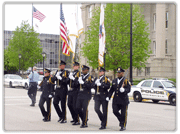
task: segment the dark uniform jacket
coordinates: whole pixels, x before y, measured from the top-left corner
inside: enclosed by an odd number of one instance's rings
[[[101,87],[100,85],[99,88],[100,95],[97,95],[97,85],[95,85],[95,81],[97,80],[97,77],[94,81],[94,85],[95,91],[94,100],[106,100],[106,98],[108,95],[108,90],[110,87],[110,82],[108,77],[103,75],[102,78],[100,76],[101,80],[100,78]]]
[[[68,95],[73,95],[75,92],[75,94],[79,91],[79,87],[80,85],[78,81],[79,77],[80,77],[80,73],[79,70],[75,70],[74,72],[73,70],[73,76],[75,79],[74,80],[70,80],[69,81],[69,86],[72,86],[69,88],[72,88],[72,90],[68,91]],[[70,81],[71,81],[71,85],[70,82]]]
[[[82,79],[84,82],[85,83],[81,85],[81,86],[83,90],[84,91],[80,91],[80,89],[78,93],[78,98],[81,99],[86,99],[90,100],[92,95],[91,94],[91,89],[93,85],[91,84],[93,84],[93,80],[94,80],[92,76],[88,73],[89,74],[83,75],[82,74]]]
[[[53,88],[54,84],[52,83],[51,78],[50,76],[46,76],[48,77],[44,77],[43,80],[40,85],[41,85],[42,93],[42,95],[41,96],[45,98],[48,98],[50,94],[51,95],[53,96],[53,91],[54,93]]]
[[[62,94],[67,94],[68,89],[67,85],[69,82],[69,76],[68,78],[69,74],[69,71],[65,70],[60,70],[61,72],[60,76],[62,77],[62,80],[57,79],[56,75],[54,75],[53,79],[52,77],[52,82],[55,82],[56,81],[56,92],[60,90],[61,94],[64,95]],[[60,88],[57,87],[58,86],[58,82],[59,80],[59,84]]]
[[[110,100],[113,93],[114,91],[115,93],[113,99],[113,104],[117,104],[128,105],[129,103],[129,98],[127,94],[130,92],[131,88],[131,87],[127,79],[126,78],[124,82],[125,84],[124,89],[126,90],[122,93],[121,94],[120,89],[122,86],[124,78],[119,82],[119,85],[118,82],[118,78],[115,78],[112,82],[112,86],[111,86],[108,96]]]

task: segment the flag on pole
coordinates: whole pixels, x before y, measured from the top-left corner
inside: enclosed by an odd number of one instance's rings
[[[70,56],[69,50],[70,48],[69,47],[67,33],[67,29],[64,16],[62,8],[62,4],[60,4],[60,37],[63,41],[62,51],[64,55],[69,56]]]
[[[44,20],[46,16],[39,11],[33,6],[33,18],[35,18],[39,20],[40,20],[41,23],[43,20]]]
[[[105,5],[101,4],[100,15],[100,20],[99,35],[99,49],[98,58],[99,66],[102,66],[103,64],[103,60],[105,48],[105,33],[104,18],[104,6]]]
[[[78,36],[80,36],[81,33],[82,35],[84,28],[83,30],[83,26],[81,14],[80,4],[75,5],[77,6],[76,17],[76,23],[78,32]]]
[[[71,13],[72,22],[71,24],[72,28],[70,32],[70,35],[68,36],[69,40],[70,52],[74,53],[73,54],[73,58],[75,55],[75,50],[77,43],[77,37],[78,39],[81,33],[82,35],[83,31],[83,26],[80,8],[80,4],[76,4],[74,12]]]

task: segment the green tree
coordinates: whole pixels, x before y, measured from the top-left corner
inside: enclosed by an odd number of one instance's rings
[[[18,68],[16,66],[12,66],[14,65],[10,63],[9,60],[10,59],[8,53],[7,49],[5,49],[4,52],[4,71],[6,71],[6,73],[10,73],[18,71]]]
[[[18,55],[21,54],[22,56],[22,58],[20,60],[20,69],[23,70],[27,70],[29,66],[30,67],[34,66],[34,64],[43,60],[41,53],[42,53],[42,48],[40,44],[40,40],[38,37],[39,34],[34,31],[27,21],[22,21],[21,26],[16,28],[17,29],[13,32],[13,36],[9,43],[7,50],[7,52],[9,59],[9,64],[11,64],[17,68],[19,68],[19,59]],[[4,62],[6,62],[5,60]]]
[[[106,36],[106,46],[107,50],[106,59],[106,70],[113,70],[115,74],[116,69],[120,66],[125,69],[128,69],[130,65],[130,4],[106,4],[105,13],[105,20],[104,20]],[[151,41],[148,37],[149,36],[149,32],[148,25],[144,19],[144,17],[141,13],[141,10],[139,5],[134,5],[133,3],[133,22],[132,26],[133,36],[133,67],[136,68],[141,69],[139,68],[145,67],[147,59],[149,58],[149,54],[151,53],[149,45]],[[98,60],[99,38],[99,31],[100,13],[100,9],[99,7],[93,10],[93,16],[90,23],[90,30],[88,30],[85,34],[85,38],[84,45],[82,49],[83,56],[87,57],[89,65],[93,67],[93,68],[97,68],[98,66]]]

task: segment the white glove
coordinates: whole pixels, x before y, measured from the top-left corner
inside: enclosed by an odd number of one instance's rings
[[[98,82],[99,84],[100,82],[100,80],[98,78],[95,82],[96,86]]]
[[[57,79],[62,80],[62,77],[61,76],[57,76],[56,75]]]
[[[73,77],[73,75],[72,71],[69,75],[69,79],[72,75]]]
[[[109,97],[106,97],[106,101],[109,101]]]
[[[82,77],[83,76],[79,77],[78,81],[82,81]]]
[[[50,95],[47,97],[52,98],[52,95]]]
[[[76,79],[71,75],[68,77],[72,80]]]
[[[40,86],[38,85],[37,84],[37,88],[40,89]]]
[[[101,85],[100,81],[98,84],[97,82],[97,86],[101,86]]]
[[[122,93],[126,90],[124,88],[120,88],[120,92]]]
[[[83,80],[79,80],[79,84],[84,84],[84,81]]]

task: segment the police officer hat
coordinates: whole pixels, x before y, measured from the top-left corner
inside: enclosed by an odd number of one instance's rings
[[[49,73],[52,71],[46,68],[43,70],[46,71]]]
[[[99,67],[99,71],[102,72],[102,71],[105,72],[106,71],[103,67]]]
[[[74,62],[73,65],[74,66],[79,66],[79,63],[78,62]]]
[[[117,70],[118,73],[125,72],[125,70],[120,67],[118,67]]]
[[[66,65],[66,62],[65,62],[62,60],[61,59],[60,65]]]
[[[84,70],[88,69],[89,71],[89,67],[85,65],[80,66],[82,67],[82,70]]]

